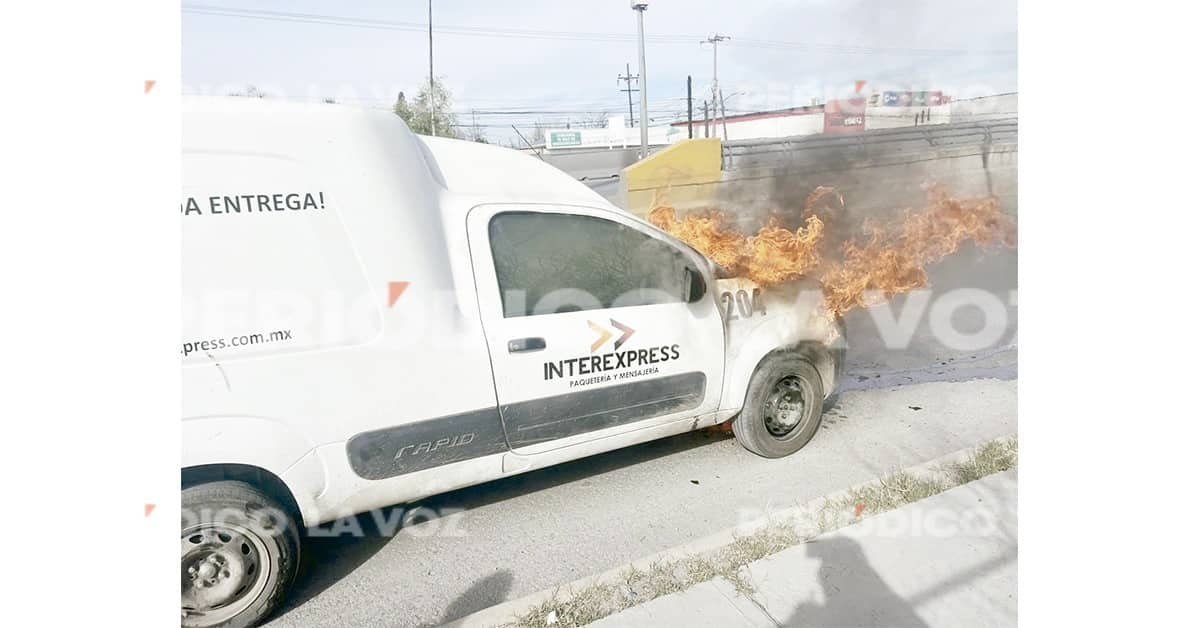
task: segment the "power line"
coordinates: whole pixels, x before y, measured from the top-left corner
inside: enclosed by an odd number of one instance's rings
[[[424,32],[429,29],[429,23],[392,21],[287,11],[253,10],[211,5],[187,3],[182,6],[183,13],[282,22],[304,23],[355,28]],[[779,50],[798,50],[831,54],[866,55],[964,56],[1016,55],[1016,50],[939,49],[894,47],[857,46],[751,39],[740,39],[729,44],[740,47]],[[636,36],[622,33],[585,32],[443,25],[432,28],[434,32],[451,35],[505,38],[623,43],[636,41]],[[676,35],[646,35],[646,42],[664,44],[690,44],[702,35]]]
[[[454,110],[455,115],[473,112],[481,116],[487,115],[494,116],[527,115],[580,115],[609,113],[620,109],[619,105],[614,107],[591,109],[544,109],[510,110],[500,111],[480,109],[464,109]],[[652,112],[681,111],[683,109],[667,108],[652,108],[648,110]]]

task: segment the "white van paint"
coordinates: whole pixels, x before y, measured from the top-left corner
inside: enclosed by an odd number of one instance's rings
[[[716,280],[711,263],[652,226],[624,212],[564,173],[518,151],[461,141],[415,136],[392,114],[328,105],[289,104],[252,99],[185,99],[181,215],[184,245],[183,408],[183,468],[242,464],[269,472],[285,484],[306,526],[721,422],[739,412],[752,371],[765,354],[806,341],[825,344],[836,335],[822,321],[798,320],[789,298],[760,293],[759,310],[737,315],[737,292],[753,295],[757,287],[745,280]],[[564,217],[576,225],[600,220],[605,234],[643,238],[702,274],[708,292],[696,303],[673,302],[506,317],[490,243],[497,223],[520,235],[529,226],[499,216]],[[611,353],[610,364],[636,359],[638,367],[602,370],[600,376],[645,372],[623,379],[588,381],[595,373],[557,376],[555,368],[591,370]],[[837,361],[827,354],[814,358],[827,392],[835,390]],[[511,352],[510,341],[541,338],[545,348]]]

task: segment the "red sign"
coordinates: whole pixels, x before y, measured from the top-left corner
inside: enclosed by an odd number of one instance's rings
[[[865,112],[866,98],[854,98],[845,100],[831,100],[825,104],[824,115],[824,133],[844,133],[857,132],[865,130]]]

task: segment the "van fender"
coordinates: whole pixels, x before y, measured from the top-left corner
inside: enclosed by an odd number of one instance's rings
[[[843,360],[844,348],[839,348],[839,343],[826,344],[825,338],[805,337],[789,339],[781,343],[779,334],[767,325],[757,329],[735,347],[730,347],[731,359],[726,370],[727,375],[722,395],[724,409],[740,409],[744,403],[749,382],[761,362],[769,355],[777,353],[797,353],[814,366],[821,378],[826,399],[835,392]]]
[[[287,486],[306,524],[319,518],[316,498],[326,489],[327,477],[325,468],[316,454],[314,445],[300,432],[275,419],[252,416],[201,416],[182,419],[182,469],[204,465],[236,464],[260,468],[276,476]]]

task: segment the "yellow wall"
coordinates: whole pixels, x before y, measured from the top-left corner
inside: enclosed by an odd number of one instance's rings
[[[681,210],[685,210],[709,206],[721,177],[721,146],[719,138],[695,138],[680,141],[624,169],[621,174],[622,192],[626,208],[633,214],[644,217],[655,204],[656,194],[659,203],[669,204]]]

